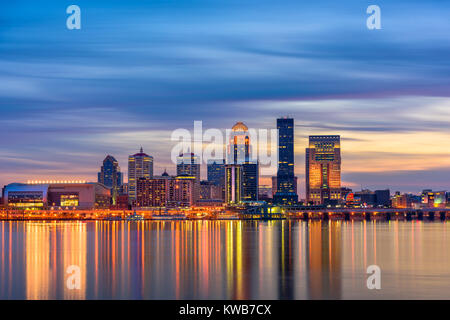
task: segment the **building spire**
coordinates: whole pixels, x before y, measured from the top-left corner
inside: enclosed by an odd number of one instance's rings
[[[143,149],[141,145],[140,152],[141,153],[143,153]]]

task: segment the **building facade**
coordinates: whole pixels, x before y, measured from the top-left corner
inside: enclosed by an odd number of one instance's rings
[[[111,193],[110,189],[99,183],[62,182],[53,181],[49,183],[30,183],[26,184],[18,183],[13,183],[6,186],[3,191],[4,201],[5,206],[16,209],[25,209],[34,210],[54,208],[73,209],[84,209],[109,208],[111,201]]]
[[[341,182],[341,157],[340,136],[336,135],[331,136],[309,136],[309,146],[306,150],[306,194],[307,202],[317,205],[322,204],[336,203],[340,200]]]
[[[250,143],[250,135],[248,131],[248,127],[242,122],[237,122],[232,128],[230,136],[229,143],[227,147],[227,164],[241,164],[248,161],[252,160],[251,148]]]
[[[137,180],[140,178],[153,178],[153,157],[150,156],[144,153],[142,147],[139,153],[134,154],[129,156],[128,161],[128,196],[131,203],[135,201],[136,199]]]
[[[123,184],[123,176],[121,172],[120,173],[120,168],[117,160],[112,156],[108,155],[104,160],[99,173],[98,174],[98,182],[104,185],[109,188],[110,188],[111,192],[112,202],[113,206],[116,203],[117,197],[120,193],[121,187]]]
[[[226,163],[225,159],[216,159],[212,160],[208,160],[207,167],[207,181],[221,188],[221,195],[218,199],[224,199],[225,197],[225,167]]]
[[[278,167],[276,183],[276,190],[273,197],[274,203],[287,205],[290,204],[294,204],[298,202],[296,179],[294,172],[294,119],[290,118],[277,118],[278,140]]]
[[[242,169],[242,192],[241,197],[242,201],[258,201],[259,174],[259,167],[257,162],[246,162],[241,165]]]
[[[225,185],[226,183],[225,200],[228,205],[238,204],[242,201],[241,196],[242,198],[242,166],[235,164],[227,164],[225,170]]]

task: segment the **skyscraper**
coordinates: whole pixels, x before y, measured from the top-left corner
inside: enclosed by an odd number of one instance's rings
[[[207,167],[207,179],[208,181],[217,185],[224,185],[225,175],[225,160],[223,159],[210,159],[212,160],[208,160]]]
[[[247,161],[249,162],[245,162],[241,165],[242,169],[242,201],[258,201],[259,174],[258,162],[253,162]]]
[[[222,194],[220,198],[223,199],[225,198],[225,159],[216,159],[212,160],[208,160],[207,167],[207,178],[208,182],[209,182],[222,189],[221,194]]]
[[[306,193],[307,201],[316,204],[321,204],[336,203],[340,199],[341,185],[341,163],[340,140],[340,136],[336,135],[328,136],[309,136],[309,146],[306,150]]]
[[[225,200],[227,204],[237,204],[241,202],[242,192],[242,166],[234,164],[227,164],[225,170],[225,186],[226,184]]]
[[[200,170],[201,170],[199,157],[192,153],[186,153],[180,154],[177,158],[177,177],[194,177],[195,179],[193,182],[193,191],[194,201],[198,200],[200,195]]]
[[[227,149],[227,164],[241,164],[249,161],[251,157],[250,136],[248,131],[248,127],[242,122],[237,122],[232,128],[229,143]]]
[[[128,189],[129,201],[132,202],[136,200],[137,183],[137,179],[142,178],[153,178],[153,157],[150,156],[144,153],[141,146],[140,152],[129,156],[128,161]]]
[[[228,164],[225,169],[226,185],[226,202],[230,204],[237,203],[241,201],[254,201],[258,200],[258,190],[259,176],[258,161],[252,161],[250,135],[247,126],[242,122],[237,122],[232,128],[229,143],[227,147],[227,160]]]
[[[291,118],[277,118],[278,140],[278,168],[276,182],[276,192],[274,195],[274,202],[280,204],[293,204],[299,201],[298,200],[296,181],[294,173],[294,120]]]
[[[113,156],[109,155],[104,159],[100,172],[98,172],[98,182],[102,184],[111,189],[112,203],[114,205],[116,204],[116,200],[123,182],[123,176],[121,172],[120,173],[120,168],[117,160]]]

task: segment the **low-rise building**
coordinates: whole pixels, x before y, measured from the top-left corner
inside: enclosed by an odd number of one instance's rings
[[[84,209],[109,208],[111,203],[111,194],[109,188],[99,183],[71,182],[64,181],[60,182],[51,180],[53,181],[22,183],[13,183],[4,187],[3,194],[5,206],[18,209],[40,209],[57,208]]]

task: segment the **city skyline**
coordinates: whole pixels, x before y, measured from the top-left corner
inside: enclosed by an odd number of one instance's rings
[[[148,177],[165,175],[175,177],[180,175],[180,163],[181,159],[185,159],[181,153],[177,159],[177,163],[172,163],[164,167],[163,171],[154,173],[154,166],[161,167],[154,161],[154,157],[150,154],[143,153],[143,147],[141,146],[138,154],[128,155],[128,167],[130,167],[130,159],[134,159],[140,155],[145,156],[150,163]],[[341,158],[341,145],[340,140],[346,140],[338,135],[326,135],[316,136],[308,136],[308,144],[304,151],[304,155],[305,161],[302,168],[303,172],[308,171],[307,166],[308,150],[310,150],[312,141],[316,139],[329,139],[337,138],[338,142],[339,158]],[[374,190],[378,188],[391,189],[392,193],[399,191],[405,193],[420,194],[423,190],[432,189],[427,186],[420,186],[417,191],[408,191],[393,189],[388,185],[381,185],[381,187],[376,187],[372,188],[361,184],[353,186],[342,182],[341,187],[357,190],[359,186],[361,191],[370,189]],[[207,163],[198,164],[198,160],[191,161],[198,158],[193,152],[187,155],[193,158],[189,161],[196,164],[195,175],[200,175],[200,181],[208,181]],[[256,183],[261,187],[272,186],[272,179],[277,177],[277,174],[270,176],[261,176],[261,173],[259,176],[260,183]],[[298,190],[307,190],[308,183],[306,173],[302,178],[297,181]],[[111,158],[115,161],[115,165],[119,167],[119,162],[115,159],[113,155],[107,154],[103,161],[103,165],[99,164],[99,167],[102,171],[106,161]],[[44,177],[42,178],[26,179],[27,183],[41,180],[43,181],[58,180],[53,177]],[[308,200],[307,192],[296,191],[300,200]],[[84,179],[84,181],[89,181],[93,182],[100,179],[100,172],[96,171],[97,179],[92,178]],[[276,118],[277,122],[284,119],[293,120],[292,118],[284,117]],[[6,185],[13,183],[25,183],[25,181],[9,181]],[[248,129],[243,122],[239,121],[234,125],[242,125]],[[128,174],[127,170],[120,173],[128,178]],[[295,174],[296,181],[299,174],[296,173],[300,170],[296,167]],[[225,141],[224,145],[224,149],[228,148],[230,144]],[[129,183],[128,179],[123,181],[123,183]],[[448,190],[444,186],[441,190]],[[339,172],[340,177],[344,172]],[[67,180],[67,174],[63,179]],[[341,167],[340,159],[339,161],[339,167]],[[283,131],[279,134],[285,134]],[[295,137],[293,142],[295,143]]]
[[[364,187],[375,189],[387,187],[404,192],[420,192],[421,188],[449,189],[450,151],[444,146],[450,137],[449,57],[448,34],[450,23],[444,13],[450,8],[450,4],[436,1],[379,1],[383,14],[382,30],[367,30],[365,23],[367,6],[355,0],[339,3],[329,0],[320,3],[304,4],[294,1],[283,1],[283,5],[262,1],[216,3],[179,1],[176,6],[166,3],[111,3],[106,7],[99,1],[78,1],[83,17],[82,30],[70,31],[65,27],[66,8],[44,0],[36,4],[30,1],[27,6],[17,3],[3,4],[1,16],[4,27],[0,55],[0,76],[3,85],[0,91],[0,184],[48,177],[59,179],[73,172],[73,179],[95,180],[98,164],[108,153],[116,157],[126,174],[126,157],[142,145],[155,159],[155,173],[174,172],[170,159],[170,133],[177,128],[192,129],[193,120],[202,120],[207,127],[225,129],[241,119],[253,128],[273,128],[273,118],[288,115],[296,119],[295,172],[299,179],[299,193],[304,195],[304,150],[309,135],[340,135],[342,139],[342,185],[357,188]],[[414,17],[413,21],[405,21],[405,17]],[[261,184],[270,185],[269,181],[262,180]]]

